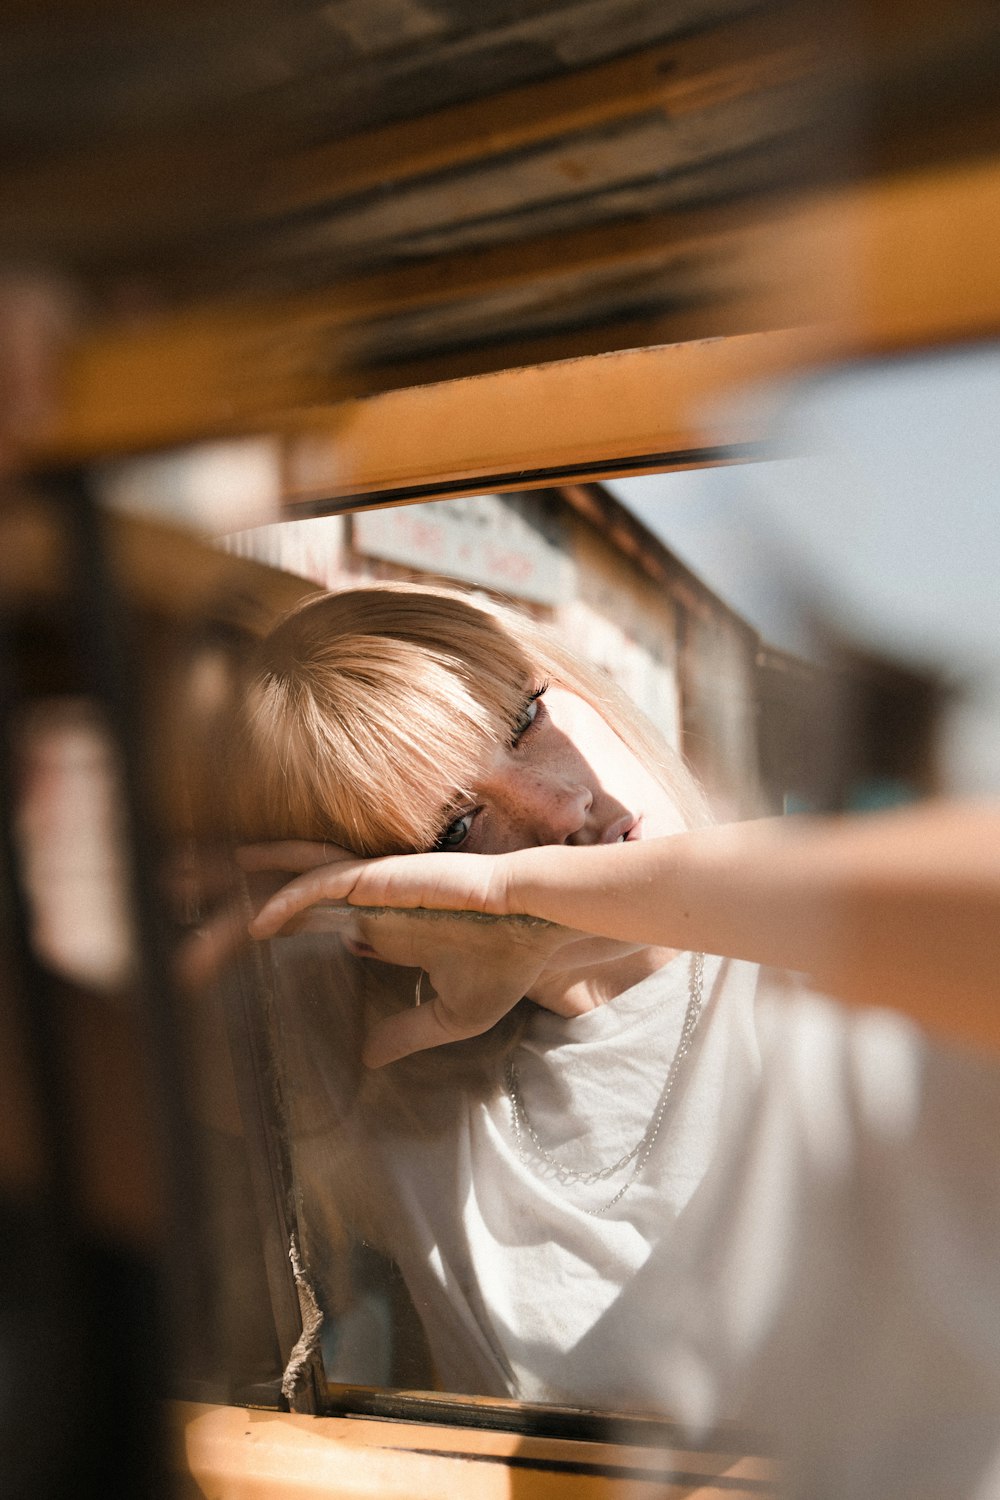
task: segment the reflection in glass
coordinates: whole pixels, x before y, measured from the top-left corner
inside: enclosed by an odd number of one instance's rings
[[[1000,1118],[995,1070],[976,1059],[929,1047],[909,1022],[882,1012],[851,1013],[789,979],[722,956],[619,947],[542,925],[327,908],[320,903],[303,932],[271,943],[274,1013],[306,1260],[328,1319],[326,1362],[333,1377],[668,1414],[702,1427],[733,1417],[775,1430],[841,1494],[864,1493],[859,1475],[892,1468],[900,1437],[922,1424],[930,1391],[975,1390],[977,1444],[941,1461],[975,1468],[989,1440],[1000,1330],[990,1324],[974,1347],[960,1335],[995,1306],[996,1197],[989,1143]],[[935,787],[936,682],[858,645],[819,666],[771,647],[681,564],[643,538],[645,563],[614,570],[570,505],[567,523],[580,592],[562,614],[534,599],[518,620],[477,592],[443,609],[440,596],[383,587],[402,573],[390,559],[362,559],[356,534],[339,533],[337,588],[374,579],[353,605],[322,602],[277,633],[258,660],[251,770],[262,830],[376,853],[460,846],[481,854],[536,844],[654,837],[706,817],[696,786],[671,756],[670,740],[701,773],[716,818],[779,809],[800,797],[815,807],[853,806],[889,767],[912,796]],[[436,992],[507,996],[484,1036],[417,1054],[376,1072],[363,1067],[364,1037],[386,1015],[412,1016]],[[585,642],[631,686],[622,632],[647,595],[657,600],[645,626],[667,690],[653,730],[580,660]],[[340,702],[305,687],[308,676],[340,655]],[[897,1389],[892,1420],[883,1427],[875,1392]],[[613,504],[587,493],[589,512],[619,524]],[[662,823],[650,776],[677,820]],[[326,852],[286,856],[288,873]],[[935,1459],[925,1492],[942,1481]],[[948,1274],[958,1254],[961,1289]],[[900,1367],[914,1378],[900,1395]]]

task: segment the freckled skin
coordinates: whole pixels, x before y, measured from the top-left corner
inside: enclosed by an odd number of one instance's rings
[[[535,705],[535,718],[513,746],[498,746],[488,769],[474,789],[466,837],[447,842],[447,848],[476,853],[498,853],[550,844],[584,845],[608,841],[617,826],[632,837],[652,837],[681,830],[684,826],[668,794],[595,709],[570,691],[551,685]]]

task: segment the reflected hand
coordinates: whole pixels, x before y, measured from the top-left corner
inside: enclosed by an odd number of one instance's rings
[[[217,980],[242,949],[250,945],[246,920],[277,888],[276,879],[263,875],[254,879],[250,890],[229,849],[192,847],[173,856],[163,875],[164,896],[177,930],[174,963],[175,977],[185,990],[198,991]]]
[[[502,872],[495,871],[502,858],[440,853],[363,860],[327,845],[287,842],[241,850],[240,861],[245,869],[289,869],[296,866],[304,872],[267,901],[249,928],[253,937],[269,938],[290,927],[333,930],[385,962],[425,969],[435,993],[423,1004],[383,1019],[370,1031],[363,1057],[369,1067],[379,1067],[417,1051],[476,1036],[490,1029],[532,989],[556,953],[579,934],[526,916],[503,917]]]

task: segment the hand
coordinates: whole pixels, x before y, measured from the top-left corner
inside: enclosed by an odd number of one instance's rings
[[[247,846],[238,852],[239,864],[247,871],[295,870],[303,873],[265,903],[251,927],[253,937],[272,937],[300,914],[322,902],[337,902],[360,906],[478,912],[498,916],[511,915],[507,897],[508,857],[439,852],[363,859],[333,844],[291,840]]]
[[[218,979],[240,950],[249,946],[248,919],[277,888],[275,877],[257,876],[250,885],[233,859],[231,850],[192,844],[171,856],[162,877],[163,894],[176,928],[176,944],[174,954],[175,977],[185,990],[198,991]]]
[[[490,868],[498,862],[483,856],[439,853],[363,860],[327,845],[289,842],[243,849],[239,860],[245,869],[289,869],[297,865],[304,872],[267,901],[249,928],[254,937],[265,938],[278,935],[290,925],[338,931],[350,945],[384,961],[426,970],[432,990],[422,1004],[377,1022],[365,1043],[364,1061],[377,1068],[417,1051],[476,1036],[490,1029],[533,988],[557,951],[578,938],[575,932],[527,917],[503,917],[495,909],[502,895]]]

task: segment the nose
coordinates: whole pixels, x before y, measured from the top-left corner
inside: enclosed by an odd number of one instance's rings
[[[570,776],[553,773],[520,771],[510,778],[504,778],[505,786],[496,788],[505,804],[506,820],[519,846],[572,843],[583,842],[588,815],[594,800],[592,791],[587,785]]]

